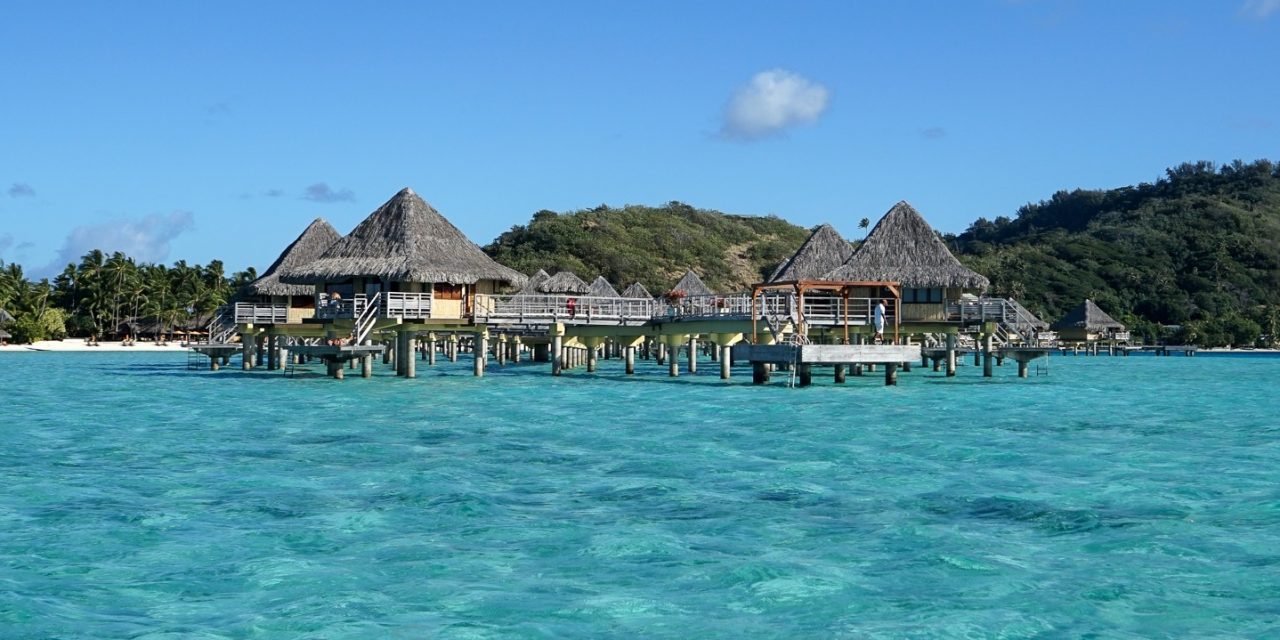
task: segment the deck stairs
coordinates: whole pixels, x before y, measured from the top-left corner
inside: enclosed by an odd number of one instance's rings
[[[383,296],[379,295],[369,298],[360,313],[356,316],[352,332],[353,345],[358,345],[363,344],[368,337],[380,315],[381,304]]]
[[[217,310],[207,329],[207,339],[210,344],[227,344],[234,335],[239,331],[234,319],[234,309],[229,306],[223,306]]]

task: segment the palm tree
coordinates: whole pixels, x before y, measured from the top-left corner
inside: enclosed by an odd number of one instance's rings
[[[864,240],[866,235],[866,230],[869,228],[870,222],[869,218],[863,217],[859,222],[858,228],[864,230]]]

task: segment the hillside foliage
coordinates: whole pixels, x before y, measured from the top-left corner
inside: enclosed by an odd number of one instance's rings
[[[1280,190],[1280,166],[1265,160],[1250,163],[1238,161],[1219,167],[1210,162],[1187,163],[1171,169],[1158,181],[1120,189],[1060,191],[1047,200],[1020,208],[1015,218],[979,219],[960,235],[944,237],[962,262],[991,278],[993,294],[1013,296],[1047,319],[1056,319],[1087,297],[1149,340],[1167,339],[1209,346],[1242,345],[1273,341],[1280,332]]]
[[[620,208],[605,206],[563,213],[539,210],[528,224],[515,226],[483,249],[497,261],[529,275],[541,268],[553,274],[566,269],[589,281],[599,274],[620,287],[639,281],[654,294],[668,291],[690,267],[715,291],[740,291],[767,276],[770,270],[796,250],[810,232],[774,216],[738,216],[695,208],[677,201],[658,207],[630,205]]]

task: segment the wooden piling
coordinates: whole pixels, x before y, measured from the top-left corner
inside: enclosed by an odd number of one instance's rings
[[[897,364],[893,363],[885,363],[885,386],[892,386],[897,385],[898,376],[897,375]]]

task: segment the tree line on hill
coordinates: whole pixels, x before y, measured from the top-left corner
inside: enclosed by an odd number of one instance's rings
[[[1160,180],[1117,189],[1061,191],[1044,201],[1020,207],[1015,218],[978,219],[964,233],[943,237],[962,261],[991,280],[993,294],[1017,298],[1043,317],[1053,320],[1088,297],[1149,342],[1161,340],[1205,346],[1272,344],[1280,337],[1280,166],[1265,159],[1250,163],[1236,161],[1219,167],[1209,162],[1186,163],[1167,170]]]
[[[1108,190],[1060,191],[1047,200],[1022,206],[1013,217],[979,218],[962,233],[941,236],[960,260],[992,281],[991,294],[1014,297],[1051,322],[1088,297],[1149,342],[1162,340],[1206,346],[1274,344],[1280,334],[1280,165],[1261,159],[1218,166],[1207,162],[1179,164],[1155,182]],[[561,213],[539,210],[527,224],[514,226],[483,249],[498,261],[522,272],[570,270],[589,280],[599,274],[620,287],[638,281],[654,294],[666,291],[691,267],[715,290],[737,291],[763,279],[802,244],[810,231],[774,216],[739,216],[672,202],[659,206],[598,207]],[[207,315],[257,276],[252,268],[227,276],[220,260],[204,265],[139,263],[123,254],[92,251],[51,280],[29,281],[19,265],[0,262],[0,306],[16,318],[4,327],[19,342],[72,335],[111,335],[123,324],[145,318],[166,331]]]

